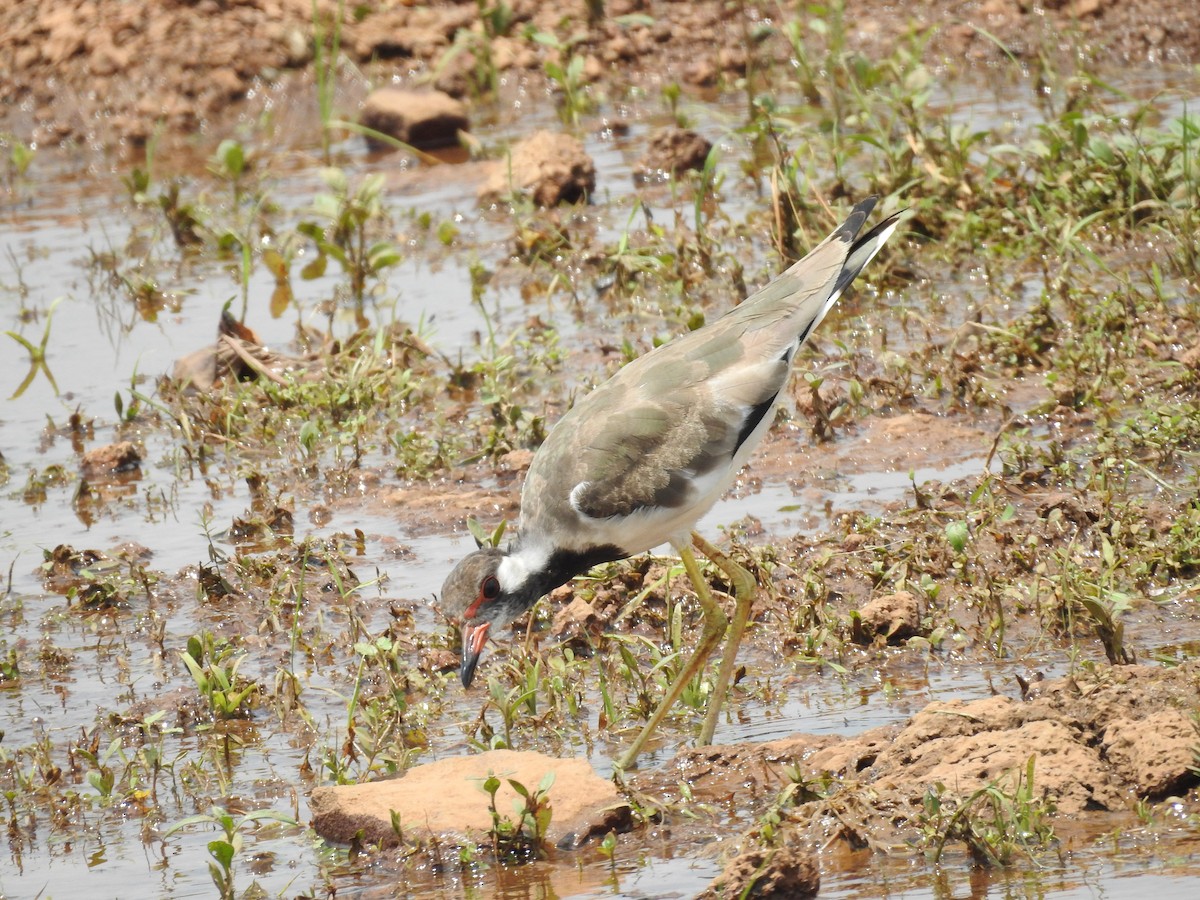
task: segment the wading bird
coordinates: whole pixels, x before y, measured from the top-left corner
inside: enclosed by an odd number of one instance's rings
[[[460,679],[469,688],[488,636],[528,610],[545,594],[596,565],[642,553],[668,541],[677,550],[703,610],[703,627],[695,649],[632,744],[616,764],[630,769],[652,734],[726,633],[728,637],[698,743],[711,743],[756,586],[752,575],[692,529],[725,491],[771,425],[774,411],[788,382],[793,356],[835,301],[895,231],[900,213],[889,217],[859,238],[858,234],[877,201],[872,197],[858,204],[844,222],[804,258],[717,321],[666,343],[627,365],[584,398],[557,422],[531,462],[523,488],[517,534],[507,548],[484,547],[466,556],[445,579],[440,607],[460,623],[463,646]],[[729,576],[736,599],[732,622],[716,602],[695,558],[692,545]]]

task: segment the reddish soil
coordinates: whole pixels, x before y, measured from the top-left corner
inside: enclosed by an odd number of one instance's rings
[[[167,0],[149,5],[113,0],[0,0],[0,130],[41,143],[73,139],[107,146],[146,142],[160,122],[167,137],[203,133],[247,99],[268,89],[304,86],[309,97],[314,61],[311,0]],[[924,4],[846,0],[845,31],[849,49],[879,55],[911,33],[934,29],[926,51],[931,59],[982,62],[999,59],[1002,52],[988,35],[1004,43],[1012,54],[1035,65],[1040,54],[1070,52],[1118,63],[1188,63],[1200,58],[1200,5],[1188,0],[937,0]],[[498,70],[538,72],[550,50],[520,36],[526,26],[553,33],[583,33],[575,49],[586,57],[588,77],[617,81],[676,81],[694,88],[719,86],[770,60],[786,60],[791,53],[776,17],[781,9],[806,19],[805,4],[676,3],[615,0],[604,5],[608,17],[591,26],[584,20],[584,3],[511,0],[513,20],[507,35],[492,40],[493,59]],[[480,28],[475,2],[420,4],[380,0],[372,4],[343,4],[342,53],[376,84],[395,75],[408,84],[434,80],[452,93],[462,93],[468,53],[436,72],[460,29]],[[329,34],[338,3],[317,0],[320,19]],[[615,19],[635,12],[653,20],[622,26]],[[753,58],[746,53],[752,38],[759,40]],[[342,89],[354,77],[344,70]]]

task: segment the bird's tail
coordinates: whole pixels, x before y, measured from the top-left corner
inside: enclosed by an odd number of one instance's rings
[[[901,210],[879,223],[864,235],[854,240],[853,244],[835,284],[829,300],[826,305],[826,310],[835,303],[843,291],[860,273],[874,257],[890,237],[897,227],[901,218],[906,210]],[[855,207],[855,214],[863,210],[863,219],[874,205],[876,199],[872,197]],[[841,228],[846,228],[857,215],[853,215]],[[852,232],[856,233],[861,224],[861,218]]]
[[[841,268],[833,283],[830,293],[818,312],[805,326],[798,336],[797,346],[803,343],[837,301],[843,292],[873,258],[896,229],[905,210],[894,213],[859,238],[858,233],[876,204],[878,198],[870,196],[857,204],[847,218],[807,259],[832,242],[852,242]]]

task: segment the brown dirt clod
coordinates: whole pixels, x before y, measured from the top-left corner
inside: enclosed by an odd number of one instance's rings
[[[812,850],[791,846],[773,848],[756,848],[734,857],[719,876],[698,896],[697,900],[731,900],[735,898],[758,898],[762,900],[783,900],[816,895],[820,887],[820,875],[816,855]]]
[[[596,175],[595,164],[578,139],[570,135],[542,130],[535,132],[514,145],[509,158],[493,163],[491,172],[479,192],[481,203],[491,203],[511,193],[528,195],[537,206],[546,207],[585,200],[595,191]]]
[[[80,466],[84,473],[93,476],[98,476],[130,471],[139,467],[142,460],[142,454],[132,442],[124,441],[95,448],[84,452]]]
[[[367,97],[359,118],[360,124],[417,148],[430,149],[457,144],[459,132],[468,131],[469,123],[465,104],[441,91],[411,91],[388,87],[375,90]],[[368,137],[368,142],[374,145],[383,143]]]

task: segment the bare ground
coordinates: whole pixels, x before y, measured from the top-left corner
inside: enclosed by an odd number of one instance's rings
[[[44,3],[0,1],[0,129],[42,144],[72,139],[106,146],[141,145],[161,126],[167,139],[210,130],[251,95],[280,84],[303,83],[314,73],[311,0],[164,0],[147,16],[145,7],[116,0],[60,0]],[[931,32],[926,54],[934,61],[988,63],[1006,51],[1036,67],[1039,55],[1074,53],[1091,60],[1133,64],[1186,63],[1200,58],[1200,6],[1187,0],[994,0],[915,4],[848,0],[845,10],[846,34],[850,48],[881,55],[910,33]],[[606,4],[607,19],[589,27],[581,0],[551,3],[514,0],[511,34],[494,40],[494,62],[502,72],[536,76],[551,51],[515,36],[526,24],[547,32],[584,32],[576,50],[586,55],[588,76],[616,83],[674,81],[697,88],[719,87],[746,73],[755,63],[745,50],[752,36],[764,57],[784,59],[791,53],[779,30],[790,18],[807,16],[803,6],[705,3],[617,1]],[[372,80],[398,75],[407,83],[433,80],[451,91],[462,92],[463,56],[447,69],[440,66],[459,29],[479,28],[475,2],[421,4],[345,4],[340,32],[342,52]],[[339,6],[329,0],[318,0],[319,16],[328,35]],[[616,16],[644,12],[654,24],[619,25]]]

